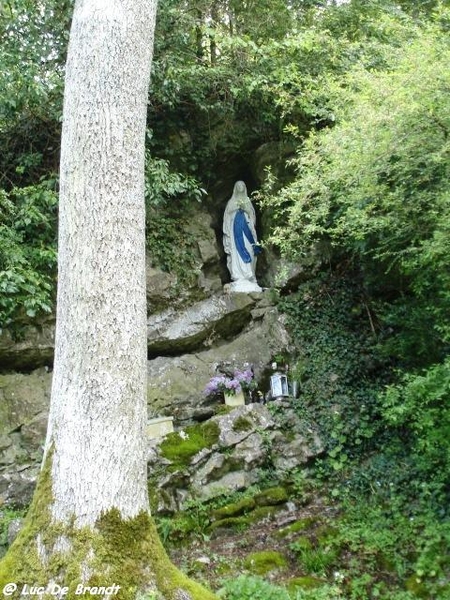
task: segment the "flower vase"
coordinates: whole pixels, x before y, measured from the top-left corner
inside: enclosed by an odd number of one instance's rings
[[[245,398],[244,393],[245,392],[242,391],[231,394],[224,393],[225,400],[225,404],[229,406],[238,406],[245,405]]]

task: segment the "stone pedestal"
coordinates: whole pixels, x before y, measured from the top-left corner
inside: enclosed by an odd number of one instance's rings
[[[148,438],[158,438],[166,435],[174,431],[173,424],[173,417],[158,417],[148,421],[146,430]]]

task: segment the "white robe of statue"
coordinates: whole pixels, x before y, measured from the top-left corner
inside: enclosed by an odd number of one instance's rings
[[[232,281],[227,286],[227,290],[235,292],[262,292],[261,288],[257,283],[255,274],[256,264],[256,255],[260,250],[258,245],[255,227],[256,219],[254,208],[247,194],[246,184],[242,181],[237,181],[234,186],[233,194],[226,206],[223,223],[223,239],[224,249],[227,255],[227,265]]]

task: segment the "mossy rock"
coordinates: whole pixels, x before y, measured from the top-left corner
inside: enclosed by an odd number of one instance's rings
[[[263,575],[271,571],[285,567],[287,563],[285,556],[279,552],[267,550],[268,551],[255,552],[248,555],[244,561],[244,565],[247,570],[258,575]]]
[[[230,517],[236,517],[244,514],[249,512],[255,508],[255,500],[252,498],[244,498],[239,501],[225,506],[215,510],[211,514],[212,520],[217,520],[224,519]]]
[[[319,521],[317,517],[306,517],[301,519],[300,519],[289,525],[281,529],[277,533],[277,537],[281,537],[283,538],[295,533],[308,530]]]
[[[264,519],[269,518],[275,515],[279,507],[273,506],[262,506],[256,508],[251,512],[247,516],[249,523],[255,523],[259,521]]]
[[[248,516],[240,516],[238,517],[231,517],[222,519],[211,523],[208,529],[209,532],[213,532],[219,529],[241,529],[247,527],[249,524],[249,520]]]
[[[242,415],[236,419],[233,424],[233,431],[237,432],[238,433],[242,432],[251,431],[254,427],[254,425],[250,418],[247,417],[243,415]]]
[[[255,501],[258,506],[271,506],[281,504],[287,502],[289,498],[287,490],[284,487],[278,486],[267,489],[255,496]]]
[[[183,436],[178,432],[168,434],[159,446],[159,450],[162,456],[172,462],[169,468],[171,472],[179,469],[183,470],[190,462],[193,457],[204,448],[210,448],[218,442],[220,431],[218,424],[212,420],[198,425],[193,425],[186,428]]]
[[[214,409],[214,414],[217,415],[221,416],[226,415],[233,411],[235,407],[230,406],[225,404],[218,404]]]
[[[298,589],[305,590],[309,590],[318,588],[324,585],[324,581],[312,576],[305,576],[301,577],[294,578],[286,582],[285,584],[287,588],[290,593],[295,593]]]

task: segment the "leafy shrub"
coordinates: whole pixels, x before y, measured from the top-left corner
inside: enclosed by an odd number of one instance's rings
[[[206,193],[193,176],[184,174],[171,169],[169,161],[164,159],[151,157],[150,152],[146,151],[145,176],[145,193],[146,201],[148,206],[159,207],[166,205],[177,198],[181,198],[185,201],[201,201],[202,197]]]
[[[301,565],[308,574],[310,573],[322,575],[334,564],[337,558],[337,551],[329,546],[322,548],[307,547],[307,544],[296,542],[290,543],[290,548],[296,552]]]
[[[57,200],[54,180],[45,180],[38,184],[22,188],[13,188],[9,193],[0,189],[0,212],[2,219],[0,226],[0,326],[5,326],[28,317],[32,318],[43,313],[48,313],[52,310],[55,292],[56,260],[56,222]]]
[[[411,477],[412,490],[414,495],[433,507],[439,513],[448,515],[450,496],[450,358],[442,363],[431,367],[420,374],[408,374],[403,376],[400,382],[387,388],[381,397],[383,405],[383,417],[396,430],[409,451],[409,457],[415,480]]]
[[[448,266],[450,209],[448,132],[450,128],[450,113],[448,101],[450,47],[445,24],[450,14],[445,8],[436,21],[422,28],[411,23],[410,33],[389,56],[389,66],[382,70],[358,66],[330,88],[330,102],[334,105],[335,119],[332,127],[325,128],[303,140],[298,156],[293,162],[298,172],[290,184],[270,193],[265,201],[282,223],[274,234],[274,241],[290,256],[310,256],[313,248],[326,243],[334,257],[345,255],[363,266],[366,285],[386,302],[384,321],[392,330],[389,349],[405,364],[426,366],[441,359],[448,351],[449,332],[447,315],[450,309],[450,280]]]
[[[325,274],[300,286],[297,293],[280,300],[279,308],[288,315],[288,322],[297,350],[291,375],[300,382],[299,410],[308,409],[309,416],[320,426],[323,439],[326,444],[330,463],[335,471],[343,470],[351,456],[359,455],[370,447],[370,440],[378,429],[377,417],[379,412],[376,394],[383,368],[375,350],[365,293],[355,274],[352,279]]]

